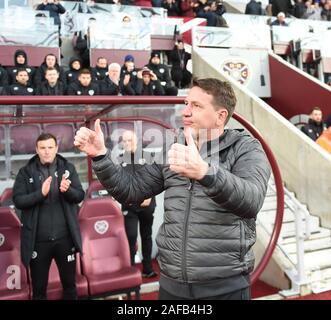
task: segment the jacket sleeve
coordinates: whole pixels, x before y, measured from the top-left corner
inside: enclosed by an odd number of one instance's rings
[[[59,2],[57,5],[59,15],[60,14],[62,14],[66,12],[66,10]]]
[[[15,181],[13,189],[13,202],[16,208],[23,210],[26,209],[33,207],[40,203],[44,201],[44,196],[42,195],[41,188],[40,189],[33,192],[28,193],[27,184],[27,179],[22,172],[22,168],[18,174]]]
[[[224,169],[221,165],[217,167],[212,165],[203,179],[199,181],[204,187],[204,191],[209,197],[223,208],[242,218],[255,218],[257,214],[262,207],[267,189],[268,182],[271,172],[268,160],[261,146],[257,140],[250,138],[250,141],[243,142],[238,150],[235,163],[230,171]]]
[[[79,204],[84,199],[85,193],[83,189],[78,175],[73,165],[70,165],[69,170],[71,172],[71,176],[69,178],[71,182],[70,186],[68,190],[62,194],[67,202]]]
[[[145,199],[150,198],[160,193],[164,190],[164,181],[162,171],[162,167],[156,163],[145,165],[133,174],[125,170],[119,165],[115,164],[111,159],[110,149],[108,150],[106,155],[101,160],[93,162],[93,168],[98,178],[103,185],[116,200],[123,204],[140,203],[144,201]]]

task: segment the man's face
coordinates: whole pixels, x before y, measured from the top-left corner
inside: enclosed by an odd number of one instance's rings
[[[47,67],[54,67],[56,63],[56,58],[54,56],[50,55],[51,56],[47,56],[46,59],[46,63]]]
[[[90,85],[91,81],[91,75],[89,74],[83,74],[79,75],[79,79],[78,77],[80,84],[84,87],[86,87]]]
[[[51,164],[54,160],[56,156],[58,149],[58,147],[55,142],[54,139],[50,139],[42,141],[38,141],[36,148],[36,152],[38,155],[41,163],[44,164]]]
[[[27,85],[29,78],[29,76],[27,72],[25,71],[21,71],[17,73],[16,77],[16,81],[21,84],[23,85]]]
[[[137,148],[137,138],[134,132],[132,131],[125,131],[123,134],[122,139],[123,147],[126,152],[135,152]]]
[[[279,14],[278,19],[280,22],[285,22],[285,16],[281,15],[280,16]]]
[[[109,78],[112,79],[119,79],[120,77],[120,70],[119,70],[115,68],[112,68],[108,70]]]
[[[16,60],[18,64],[23,64],[21,65],[25,64],[25,57],[22,55],[18,55],[16,59]]]
[[[79,70],[81,66],[79,61],[74,61],[71,66],[73,66],[71,67],[75,70]]]
[[[224,128],[226,118],[228,114],[227,109],[221,108],[216,111],[212,103],[214,97],[198,87],[192,87],[185,101],[186,107],[181,111],[182,119],[183,123],[185,127],[191,127],[192,134],[196,137],[199,135],[199,130],[203,129],[217,129]],[[208,135],[209,137],[210,130],[208,130]]]
[[[180,50],[184,49],[184,45],[183,42],[178,42],[177,48]]]
[[[130,61],[126,61],[128,62],[125,62],[125,64],[127,71],[131,72],[132,71],[134,70],[134,62]]]
[[[48,82],[48,83],[53,84],[55,84],[57,81],[59,77],[59,75],[57,71],[55,70],[50,70],[46,72],[45,77]]]
[[[97,62],[97,67],[102,68],[107,68],[107,60],[105,59],[99,59]]]
[[[143,77],[143,81],[145,85],[148,85],[150,83],[151,79],[150,74],[147,74],[147,73],[142,76]]]
[[[317,110],[314,110],[311,114],[311,119],[316,122],[319,123],[322,121],[322,112]]]
[[[154,56],[151,60],[152,64],[158,65],[159,63],[160,65],[160,58],[155,56],[155,58]]]

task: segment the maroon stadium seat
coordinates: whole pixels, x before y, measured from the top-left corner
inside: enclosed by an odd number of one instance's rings
[[[30,298],[30,292],[27,280],[27,273],[25,267],[21,264],[20,247],[20,232],[21,224],[14,211],[8,207],[1,207],[0,210],[0,300],[26,300]]]
[[[72,124],[68,123],[64,124],[48,124],[44,126],[44,130],[45,132],[53,134],[57,139],[58,147],[59,147],[58,151],[61,152],[69,152],[74,150],[74,144],[73,146],[74,136],[74,128]]]
[[[50,269],[49,275],[49,279],[47,291],[47,298],[50,300],[57,300],[62,299],[62,287],[58,270],[54,258],[53,260]],[[76,254],[76,278],[77,294],[79,298],[86,297],[88,296],[88,286],[86,278],[82,275],[81,270],[81,265],[80,258],[79,254]]]
[[[41,133],[39,125],[29,124],[24,125],[14,125],[10,127],[11,149],[11,154],[30,154],[35,153],[35,144],[36,140]]]
[[[109,197],[102,197],[95,199],[87,199],[84,203],[79,214],[83,245],[82,267],[83,273],[87,278],[89,286],[89,293],[93,296],[103,296],[111,294],[126,293],[130,299],[132,291],[136,292],[136,298],[140,298],[140,286],[142,282],[141,272],[135,267],[131,266],[130,259],[129,247],[124,225],[124,219],[121,211],[115,202]]]
[[[13,188],[5,188],[2,193],[0,197],[0,206],[1,206],[5,203],[11,200],[12,198],[13,192]]]
[[[86,199],[93,198],[101,197],[106,195],[110,196],[109,195],[107,191],[100,182],[99,180],[93,180],[89,185],[89,186],[86,193]]]

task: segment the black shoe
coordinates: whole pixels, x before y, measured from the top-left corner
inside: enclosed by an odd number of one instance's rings
[[[147,273],[143,272],[142,275],[143,278],[153,278],[158,276],[158,275],[153,269],[151,272]]]

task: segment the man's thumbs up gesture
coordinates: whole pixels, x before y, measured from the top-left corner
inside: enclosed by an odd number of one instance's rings
[[[206,174],[208,170],[208,163],[203,160],[200,155],[191,132],[191,127],[184,127],[184,134],[187,142],[187,146],[177,143],[173,144],[168,152],[168,161],[170,165],[170,170],[174,171],[180,175],[187,177],[191,179],[199,180],[203,178]]]
[[[95,120],[95,131],[89,129],[85,127],[81,127],[77,132],[74,139],[74,145],[79,148],[82,152],[84,152],[89,156],[94,157],[106,154],[107,150],[105,146],[103,133],[101,129],[100,123],[100,119]]]

